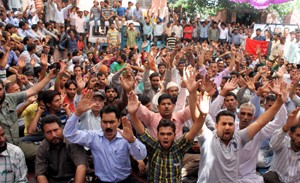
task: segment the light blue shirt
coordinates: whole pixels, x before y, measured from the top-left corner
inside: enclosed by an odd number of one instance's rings
[[[208,30],[212,22],[211,20],[206,26],[204,26],[199,22],[198,24],[200,28],[200,37],[203,38],[208,38]]]
[[[146,148],[137,138],[134,143],[130,143],[122,137],[118,131],[114,140],[110,141],[105,137],[103,131],[82,130],[78,130],[78,122],[79,118],[74,113],[68,120],[65,126],[64,130],[64,134],[65,138],[71,142],[90,148],[92,153],[95,167],[95,173],[98,178],[102,181],[109,182],[118,182],[123,180],[127,178],[130,174],[131,170],[130,155],[137,160],[142,160],[146,157],[147,153]]]

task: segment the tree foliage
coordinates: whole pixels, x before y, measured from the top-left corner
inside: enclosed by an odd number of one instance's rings
[[[180,5],[187,10],[187,13],[191,15],[196,15],[198,14],[204,16],[202,17],[212,16],[216,15],[219,11],[224,9],[228,10],[232,12],[234,11],[238,13],[238,14],[243,12],[246,11],[249,13],[255,13],[257,14],[263,11],[271,12],[275,12],[282,18],[288,14],[294,8],[299,8],[300,10],[300,0],[296,0],[281,4],[276,4],[270,5],[267,9],[263,10],[258,10],[253,8],[250,4],[242,3],[235,3],[228,0],[180,0],[174,1],[176,0],[170,0],[171,5],[175,7],[179,6]]]

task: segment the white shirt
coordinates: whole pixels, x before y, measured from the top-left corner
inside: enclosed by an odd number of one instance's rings
[[[181,25],[177,26],[179,25],[174,25],[172,29],[172,32],[175,32],[176,35],[174,35],[178,38],[182,38],[183,36],[183,27]]]
[[[80,18],[81,17],[76,17],[75,21],[76,19],[76,29],[78,33],[84,33],[85,32],[86,20],[84,17]]]
[[[256,172],[256,166],[259,150],[261,145],[263,141],[271,137],[271,134],[276,130],[280,128],[285,124],[286,120],[287,112],[285,106],[283,105],[277,113],[274,120],[270,122],[257,133],[252,140],[245,145],[242,150],[240,156],[239,177],[238,182],[241,183],[264,183],[262,176],[257,175]]]
[[[61,9],[62,10],[58,10],[57,5],[56,3],[52,3],[52,6],[54,10],[54,20],[56,23],[60,23],[63,24],[64,22],[64,11],[68,11],[68,8],[69,10],[72,6],[72,4],[70,4],[66,7]]]
[[[271,149],[273,149],[274,154],[273,156],[273,160],[270,168],[269,171],[273,171],[277,172],[281,181],[285,183],[295,183],[299,182],[300,178],[300,152],[296,152],[291,149],[291,144],[290,139],[287,133],[283,132],[282,128],[276,131],[275,131],[271,139],[270,143]]]
[[[219,39],[226,39],[227,42],[228,40],[228,28],[227,27],[224,29],[222,29],[221,25],[221,21],[218,25],[218,27],[220,31]]]
[[[22,8],[22,4],[23,4],[22,0],[8,0],[8,6],[11,11],[13,9],[11,8],[21,9]]]

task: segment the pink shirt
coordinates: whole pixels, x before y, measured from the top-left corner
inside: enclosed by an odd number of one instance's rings
[[[157,127],[162,117],[159,113],[155,113],[147,109],[145,106],[141,105],[137,111],[137,115],[139,118],[145,125],[149,130],[151,135],[156,138],[157,138]],[[185,109],[175,112],[174,111],[171,118],[171,122],[172,120],[176,126],[176,139],[180,138],[182,135],[182,129],[183,125],[187,120],[191,118],[190,110],[189,107],[186,107]]]

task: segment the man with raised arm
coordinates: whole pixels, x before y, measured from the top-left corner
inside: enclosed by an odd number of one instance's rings
[[[131,125],[128,126],[126,119],[123,119],[123,132],[117,129],[121,122],[121,111],[112,105],[108,105],[102,108],[100,112],[102,130],[95,131],[91,130],[78,130],[79,126],[78,122],[81,115],[97,104],[93,99],[94,93],[88,90],[82,97],[77,108],[73,114],[68,120],[64,130],[64,137],[71,142],[90,148],[94,161],[96,175],[100,180],[100,182],[114,182],[131,183],[132,179],[130,175],[131,169],[130,156],[137,160],[143,160],[147,154],[145,146],[138,140],[134,136],[132,130]]]
[[[149,157],[149,165],[148,182],[154,183],[161,182],[167,182],[174,183],[181,182],[181,171],[183,159],[184,154],[189,150],[193,143],[195,137],[201,129],[204,123],[205,117],[207,113],[201,112],[200,117],[196,106],[196,102],[191,102],[190,107],[194,123],[190,131],[182,135],[179,139],[175,140],[176,134],[176,127],[174,123],[169,119],[161,119],[158,124],[157,129],[157,139],[150,134],[149,130],[145,128],[141,121],[139,119],[136,113],[139,107],[140,103],[137,98],[132,91],[129,95],[128,109],[132,122],[133,127],[134,127],[142,142],[146,145]],[[196,73],[194,70],[191,70],[189,79],[185,81],[188,89],[190,93],[189,100],[192,101],[197,101],[197,94],[198,82],[195,81]]]
[[[206,128],[204,128],[202,133],[198,138],[199,144],[201,148],[201,158],[198,176],[198,183],[206,183],[237,182],[238,178],[239,163],[240,153],[245,144],[254,138],[254,137],[268,122],[272,120],[280,108],[285,102],[287,97],[287,93],[286,89],[282,87],[279,94],[277,92],[277,99],[273,106],[261,115],[260,115],[258,119],[247,127],[239,131],[235,132],[235,127],[234,123],[235,119],[235,115],[231,112],[226,110],[219,112],[216,117],[216,130],[213,132]]]

